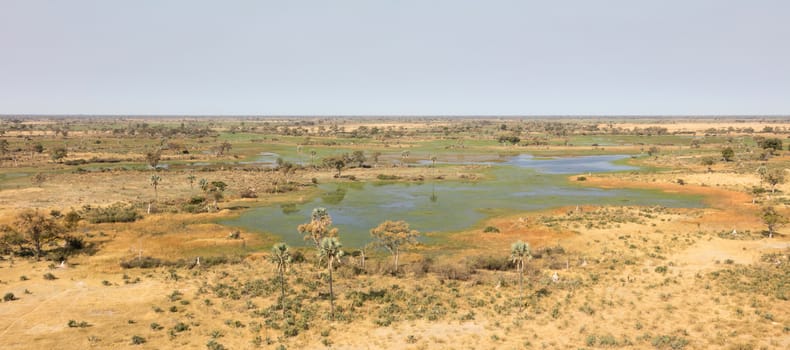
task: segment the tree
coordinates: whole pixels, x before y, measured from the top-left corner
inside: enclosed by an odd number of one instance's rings
[[[730,147],[726,147],[726,148],[722,150],[722,157],[725,161],[729,162],[730,161],[734,158],[734,150]]]
[[[767,170],[757,172],[761,175],[761,180],[771,185],[771,193],[775,193],[775,189],[776,185],[781,184],[785,182],[784,170],[780,169],[775,169]]]
[[[383,222],[375,228],[370,230],[370,234],[375,240],[375,245],[385,249],[393,255],[394,261],[394,270],[396,274],[398,270],[399,257],[400,251],[412,245],[417,244],[417,239],[419,232],[415,230],[411,230],[408,223],[404,221],[392,221],[388,220]]]
[[[65,229],[71,231],[75,229],[82,218],[79,214],[78,212],[73,209],[66,213],[63,218],[64,224]]]
[[[15,224],[17,231],[23,235],[26,240],[33,243],[37,259],[40,259],[43,250],[42,245],[58,238],[62,230],[61,226],[56,222],[54,218],[43,215],[37,210],[29,209],[20,213],[17,217]]]
[[[12,247],[16,246],[20,252],[22,252],[27,241],[23,235],[16,231],[6,226],[7,230],[0,230],[0,232],[4,232],[2,236],[0,236],[0,252],[6,253],[10,253],[12,251]]]
[[[410,151],[405,150],[407,151],[401,151],[401,163],[404,164],[405,164],[406,159],[410,156]]]
[[[37,173],[32,177],[31,182],[35,185],[39,187],[47,180],[47,178],[46,174],[40,172],[38,173]]]
[[[787,223],[787,219],[775,210],[772,206],[768,206],[763,208],[760,213],[760,217],[763,223],[767,226],[768,230],[769,238],[772,238],[775,231],[778,227],[782,226]]]
[[[43,152],[44,148],[42,144],[40,143],[29,144],[26,141],[26,144],[28,144],[28,150],[30,151],[30,156],[31,160],[34,160],[37,153],[39,154]]]
[[[380,155],[381,157],[381,152],[377,151],[372,153],[372,158],[374,162],[375,165],[378,165],[379,159]]]
[[[291,257],[289,249],[286,243],[276,243],[272,248],[272,253],[269,257],[269,259],[276,267],[279,275],[281,287],[281,298],[280,303],[283,310],[283,315],[285,315],[285,279],[284,275],[285,271],[291,262]]]
[[[227,184],[221,181],[215,181],[209,182],[205,179],[201,179],[199,183],[207,198],[212,196],[213,202],[213,206],[215,210],[218,210],[218,201],[223,198],[223,194],[227,186]]]
[[[333,276],[333,270],[335,262],[339,262],[340,258],[345,254],[342,249],[342,245],[336,237],[325,237],[320,241],[318,256],[321,261],[326,261],[329,274],[329,290],[330,292],[331,320],[334,321],[335,308],[334,307]]]
[[[700,148],[700,140],[695,139],[690,142],[690,147],[693,148]]]
[[[212,197],[213,201],[213,206],[215,210],[218,210],[218,201],[223,198],[223,193],[228,185],[221,181],[214,181],[210,182],[204,178],[199,180],[199,185],[201,189],[205,194],[206,198]]]
[[[313,165],[315,158],[317,154],[318,153],[314,150],[310,150],[309,155],[310,153],[310,161],[311,165]]]
[[[67,157],[68,153],[66,148],[64,147],[56,147],[51,151],[50,156],[52,160],[56,162],[60,162],[62,159]]]
[[[218,157],[222,156],[228,151],[232,149],[232,145],[229,142],[225,141],[216,147],[216,156]]]
[[[156,169],[156,168],[159,163],[161,159],[161,149],[157,149],[159,150],[147,152],[146,155],[146,162],[152,167],[150,168]]]
[[[783,149],[782,140],[778,138],[767,138],[769,139],[764,139],[759,141],[758,144],[761,148],[768,150],[768,149],[772,150],[770,152],[772,153],[776,151],[779,151]]]
[[[151,185],[154,189],[155,193],[155,201],[158,200],[158,186],[162,180],[160,176],[156,174],[154,174],[150,177],[150,181]]]
[[[519,240],[511,245],[511,261],[516,264],[517,269],[519,274],[519,287],[520,291],[519,304],[520,311],[523,307],[523,275],[525,264],[527,260],[531,259],[531,252],[529,243],[526,243]]]
[[[659,153],[659,148],[655,146],[651,146],[648,150],[648,156],[652,156]]]
[[[9,149],[9,143],[7,140],[3,139],[1,139],[0,142],[0,155],[4,156],[8,153]]]
[[[362,167],[364,163],[367,159],[365,156],[363,151],[359,150],[355,151],[353,151],[351,155],[351,161],[358,163],[358,167]]]
[[[194,183],[196,179],[196,176],[193,174],[191,174],[187,176],[187,179],[190,185],[190,190],[194,189],[193,188]]]
[[[323,239],[329,237],[337,237],[338,229],[331,227],[332,223],[332,219],[327,210],[324,208],[318,207],[320,208],[314,208],[311,215],[311,221],[308,223],[302,224],[297,227],[298,232],[303,235],[305,241],[312,241],[315,246],[318,247]]]
[[[505,144],[506,143],[510,143],[511,145],[515,145],[519,143],[521,140],[518,136],[501,136],[498,138],[498,142],[501,143]]]
[[[346,166],[346,157],[342,156],[334,156],[328,157],[323,159],[323,163],[325,167],[337,170],[335,177],[340,177],[342,169]]]

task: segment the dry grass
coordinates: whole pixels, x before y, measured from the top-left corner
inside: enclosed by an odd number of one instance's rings
[[[168,348],[202,349],[219,344],[229,349],[267,348],[412,349],[548,348],[783,349],[790,347],[789,239],[785,229],[775,239],[765,239],[750,190],[760,179],[732,163],[717,163],[710,174],[697,160],[668,154],[643,161],[670,171],[587,176],[586,184],[606,188],[650,188],[672,193],[703,195],[709,207],[700,209],[680,209],[602,206],[567,207],[491,218],[477,228],[453,234],[453,241],[445,246],[425,246],[406,252],[401,275],[390,275],[389,256],[376,253],[362,270],[358,258],[348,256],[334,275],[339,318],[330,322],[325,271],[315,265],[311,249],[301,251],[309,261],[296,264],[287,276],[290,321],[282,320],[274,267],[264,258],[272,241],[266,236],[241,231],[239,240],[229,238],[230,229],[211,222],[236,214],[233,210],[196,214],[161,212],[132,223],[80,224],[75,233],[95,245],[95,253],[72,256],[62,269],[58,263],[4,255],[0,263],[0,294],[13,293],[15,298],[0,304],[0,345],[3,349]],[[20,208],[64,209],[124,202],[145,203],[153,199],[149,170],[77,174],[60,171],[52,174],[40,187],[19,182],[0,191],[0,224],[10,224]],[[447,180],[479,175],[482,167],[384,167],[343,171],[363,182],[382,174],[402,176],[404,181],[441,175]],[[523,311],[519,311],[518,275],[507,263],[510,244],[517,239],[531,243],[535,257],[528,263]],[[200,191],[190,188],[186,172],[167,171],[159,188],[159,202],[179,202]],[[197,173],[198,178],[221,179],[236,188],[267,186],[270,174],[225,170]],[[247,201],[230,192],[222,207],[249,206],[304,199],[312,194],[309,186],[296,191]],[[120,261],[133,261],[141,256],[178,264],[146,269],[122,269]],[[773,203],[786,215],[788,185],[780,185],[776,194],[758,197],[758,202]],[[329,171],[301,172],[292,179],[298,183],[335,181]],[[709,123],[671,123],[671,129],[705,131]],[[224,255],[244,258],[210,266],[206,259]],[[772,158],[767,164],[783,168],[789,158],[782,156]],[[494,152],[477,155],[489,160],[502,147],[490,146]],[[205,260],[201,266],[189,266],[199,256]],[[486,226],[496,227],[499,232],[483,232]],[[550,147],[571,152],[574,147]],[[632,152],[639,146],[622,146]],[[417,122],[410,129],[425,127]]]

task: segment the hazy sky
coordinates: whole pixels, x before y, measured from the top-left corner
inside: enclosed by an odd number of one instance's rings
[[[414,115],[701,114],[790,114],[790,1],[662,0],[431,1],[320,0],[310,1],[222,1],[0,0],[0,114],[99,114]]]

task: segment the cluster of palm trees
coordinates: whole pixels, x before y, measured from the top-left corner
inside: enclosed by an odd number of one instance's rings
[[[330,318],[334,321],[335,315],[333,277],[333,270],[345,253],[337,236],[338,230],[332,227],[332,220],[326,208],[315,208],[312,212],[310,222],[298,226],[297,230],[304,236],[304,240],[312,243],[317,250],[318,261],[319,265],[325,264],[328,272],[330,307]],[[370,231],[375,240],[375,245],[388,251],[393,255],[395,269],[397,273],[399,252],[409,246],[417,244],[418,231],[410,229],[408,223],[401,221],[386,221]],[[285,316],[285,272],[292,262],[291,251],[286,243],[277,243],[272,248],[268,260],[275,265],[279,279],[281,292],[280,305]],[[523,278],[526,262],[531,259],[531,251],[529,243],[520,240],[512,244],[510,259],[516,265],[519,276],[519,301],[520,309],[523,308]]]

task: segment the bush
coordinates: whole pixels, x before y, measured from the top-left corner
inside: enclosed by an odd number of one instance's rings
[[[258,196],[256,192],[252,189],[245,189],[240,191],[240,197],[243,198],[258,198]]]
[[[51,273],[47,273],[43,275],[43,278],[46,280],[56,280],[57,278],[56,276]]]
[[[225,350],[226,348],[221,344],[212,339],[206,345],[207,349],[210,350]]]
[[[585,181],[588,179],[584,176],[578,176],[577,179],[577,181]]]
[[[133,335],[131,339],[131,343],[134,345],[140,345],[146,343],[146,339],[140,336],[137,335]]]
[[[133,206],[119,203],[103,208],[95,208],[90,210],[87,214],[87,218],[89,222],[94,224],[101,223],[133,222],[143,217],[135,210]]]
[[[377,177],[378,180],[387,181],[397,180],[401,178],[400,176],[394,175],[378,174]]]
[[[13,293],[9,292],[4,295],[3,300],[4,302],[13,301],[17,299]]]
[[[658,336],[654,337],[651,343],[655,348],[660,349],[674,349],[672,350],[682,349],[688,344],[687,340],[683,338],[674,336]]]
[[[716,162],[716,158],[712,157],[703,157],[701,161],[703,165],[710,166],[714,165]]]
[[[433,272],[437,274],[444,279],[465,281],[468,280],[473,272],[469,267],[461,265],[442,264],[435,267]]]
[[[182,332],[187,331],[191,328],[188,325],[182,322],[178,322],[173,328],[173,331],[178,332]]]
[[[71,252],[77,251],[82,249],[86,246],[83,238],[69,235],[64,238],[65,240],[65,247],[66,251]]]
[[[733,160],[735,154],[733,149],[730,147],[728,147],[722,150],[722,158],[727,162],[732,161],[732,158]]]
[[[85,328],[90,326],[87,322],[83,321],[78,322],[74,320],[69,320],[67,324],[69,328]]]
[[[507,257],[493,256],[475,256],[467,259],[467,266],[472,269],[481,269],[499,271],[505,271],[511,269],[512,265],[510,261]]]
[[[191,198],[190,199],[187,203],[188,204],[197,205],[204,204],[205,202],[205,197],[200,196],[196,196]]]
[[[149,257],[143,257],[141,258],[136,258],[129,261],[121,261],[120,266],[123,268],[153,268],[168,265],[160,259]]]
[[[770,149],[774,151],[779,151],[783,149],[782,140],[778,138],[768,138],[770,139],[766,139],[759,141],[758,140],[758,144],[761,148],[766,149]]]
[[[499,233],[500,231],[497,227],[491,226],[486,226],[483,231],[485,233]]]
[[[120,266],[123,268],[145,268],[168,267],[193,267],[195,263],[195,259],[182,259],[175,261],[169,261],[151,257],[145,256],[141,258],[134,258],[130,260],[120,262]],[[225,264],[239,264],[244,260],[244,256],[240,255],[223,256],[212,256],[201,258],[200,262],[202,267],[207,267]]]

